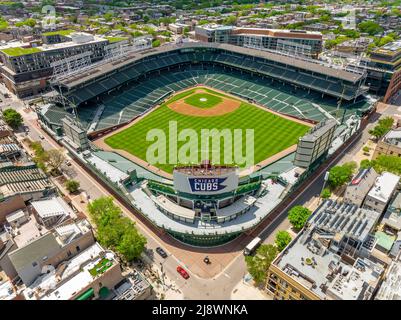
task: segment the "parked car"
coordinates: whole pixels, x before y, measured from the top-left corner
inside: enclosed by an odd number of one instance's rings
[[[42,141],[43,140],[45,139],[43,135],[39,135],[39,137]]]
[[[156,250],[157,253],[163,258],[167,258],[168,255],[167,254],[161,247],[157,247]]]
[[[186,270],[181,267],[182,266],[177,266],[177,272],[181,274],[180,275],[185,279],[188,279],[189,277],[189,275]]]

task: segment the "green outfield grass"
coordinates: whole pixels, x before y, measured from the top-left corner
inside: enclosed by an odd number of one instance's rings
[[[222,102],[223,100],[222,98],[208,93],[196,93],[184,99],[184,102],[192,106],[203,108],[211,108]]]
[[[167,138],[167,161],[168,159],[169,141],[168,137],[169,131],[169,121],[177,121],[178,128],[178,132],[184,129],[194,129],[200,138],[201,129],[243,129],[242,141],[243,153],[245,154],[246,143],[245,134],[245,129],[254,129],[254,160],[255,164],[260,162],[289,147],[297,143],[299,137],[303,135],[309,130],[308,126],[286,119],[257,107],[247,103],[241,103],[240,107],[232,112],[221,116],[211,117],[203,117],[189,116],[177,113],[166,106],[171,102],[178,99],[182,99],[191,93],[186,92],[179,94],[180,98],[173,97],[165,104],[147,115],[142,119],[130,127],[105,139],[106,144],[115,149],[122,149],[146,161],[146,152],[149,146],[153,144],[153,141],[146,141],[146,137],[149,130],[157,128],[163,130]],[[155,166],[169,173],[173,172],[174,164],[156,164]],[[219,163],[224,164],[224,145],[221,141],[220,152],[221,157]],[[178,149],[187,142],[178,142]],[[200,150],[200,141],[198,141],[197,150]],[[223,97],[225,96],[216,92],[216,94]],[[213,154],[210,151],[210,160]]]

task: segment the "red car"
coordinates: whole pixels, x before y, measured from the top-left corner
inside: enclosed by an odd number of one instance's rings
[[[180,275],[185,279],[188,279],[189,277],[189,275],[186,270],[181,267],[182,266],[177,266],[177,272],[181,274]]]

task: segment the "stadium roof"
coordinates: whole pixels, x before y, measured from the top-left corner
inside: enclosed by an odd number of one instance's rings
[[[294,66],[298,68],[347,81],[354,83],[361,79],[363,75],[340,69],[333,68],[310,60],[305,60],[283,55],[276,53],[226,44],[207,43],[199,42],[189,42],[191,43],[171,44],[162,46],[144,51],[129,53],[122,59],[95,66],[87,71],[60,81],[61,84],[67,87],[72,87],[96,78],[100,76],[116,69],[130,64],[145,57],[176,50],[188,48],[215,48],[235,52],[241,54],[257,57],[284,64]]]

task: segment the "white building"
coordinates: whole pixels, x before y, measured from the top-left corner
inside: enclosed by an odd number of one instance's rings
[[[370,209],[380,213],[383,213],[387,205],[391,199],[398,185],[400,178],[399,176],[393,174],[388,172],[384,172],[383,174],[376,179],[375,184],[371,189],[366,197],[363,207],[367,209]]]
[[[34,200],[31,204],[34,211],[40,223],[48,228],[55,225],[60,223],[65,220],[69,218],[75,219],[77,217],[71,207],[60,197],[56,197],[48,199],[35,201]]]

